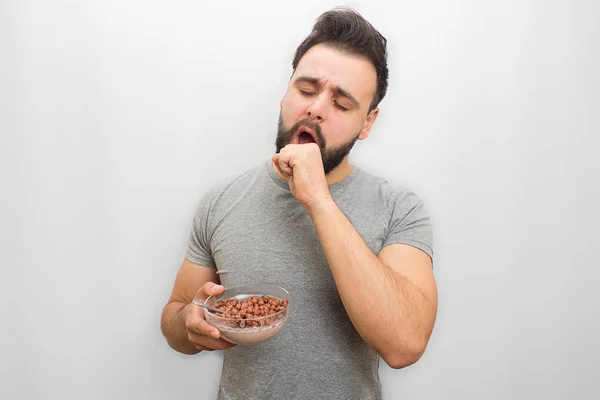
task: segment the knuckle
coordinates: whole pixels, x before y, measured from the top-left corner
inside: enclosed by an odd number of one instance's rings
[[[204,329],[203,324],[204,321],[200,319],[196,318],[190,318],[186,323],[186,327],[189,332],[196,334],[203,334]]]
[[[204,336],[194,332],[189,332],[188,335],[188,341],[193,344],[196,345],[200,346],[204,346],[206,345],[206,341]]]
[[[193,325],[192,318],[187,318],[185,321],[185,326],[187,331],[192,331],[193,329]]]
[[[205,337],[212,338],[211,333],[211,331],[208,324],[204,325],[200,328],[198,333],[203,336]]]
[[[219,350],[223,350],[227,348],[227,342],[226,342],[223,340],[216,340],[216,338],[214,344],[212,347],[215,349]]]
[[[200,332],[198,332],[198,327],[196,325],[190,324],[190,325],[186,327],[188,332],[188,335],[196,335]]]

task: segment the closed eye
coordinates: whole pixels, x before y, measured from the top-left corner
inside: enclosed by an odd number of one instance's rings
[[[349,109],[341,105],[336,101],[334,101],[335,106],[342,111],[348,111]]]
[[[301,92],[300,93],[306,96],[311,96],[315,94],[316,93],[310,92],[308,92],[301,89],[297,89]]]
[[[314,92],[309,92],[298,88],[299,92],[304,96],[313,96],[317,94]],[[334,99],[334,105],[340,110],[344,112],[349,110],[349,109],[343,106],[336,101]]]

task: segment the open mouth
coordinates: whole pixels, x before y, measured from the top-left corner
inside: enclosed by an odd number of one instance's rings
[[[301,127],[298,131],[297,138],[297,143],[299,144],[316,143],[318,144],[315,133],[311,130],[305,127]]]

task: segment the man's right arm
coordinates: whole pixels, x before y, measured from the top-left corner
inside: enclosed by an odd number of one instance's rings
[[[218,286],[219,278],[215,268],[210,268],[195,264],[185,258],[176,277],[174,286],[169,301],[163,309],[161,319],[161,329],[170,347],[179,352],[186,354],[196,354],[203,350],[221,350],[235,346],[220,338],[220,332],[205,321],[202,308],[193,304],[192,300],[202,301],[210,295],[219,295],[223,290],[222,286]]]
[[[185,324],[185,318],[183,314],[185,311],[186,304],[178,302],[173,302],[166,305],[163,310],[161,320],[161,329],[170,347],[179,352],[190,355],[196,354],[202,351],[191,343],[188,338],[188,333]]]

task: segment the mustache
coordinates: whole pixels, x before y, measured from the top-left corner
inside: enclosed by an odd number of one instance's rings
[[[276,153],[278,153],[288,144],[289,144],[302,125],[312,130],[319,141],[319,145],[325,174],[327,174],[339,165],[352,148],[359,136],[360,132],[355,135],[354,139],[342,145],[332,149],[327,150],[326,145],[326,141],[322,133],[320,125],[310,119],[305,118],[295,123],[290,129],[286,129],[280,112],[278,123],[277,137],[275,143]]]
[[[310,119],[306,118],[295,123],[288,131],[286,135],[290,140],[294,135],[300,128],[300,127],[304,126],[314,131],[317,138],[319,142],[320,146],[324,148],[326,144],[326,141],[322,133],[321,128],[319,124]]]

